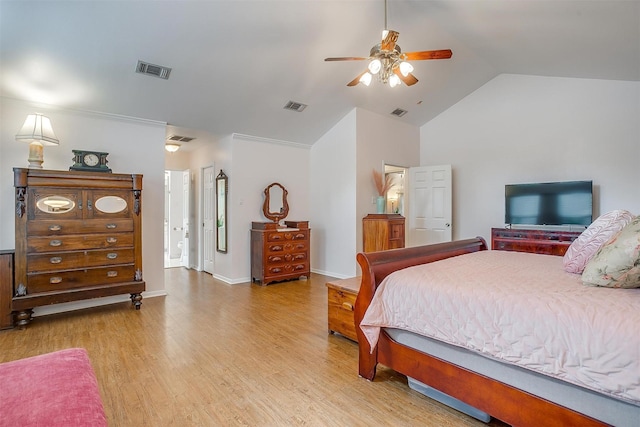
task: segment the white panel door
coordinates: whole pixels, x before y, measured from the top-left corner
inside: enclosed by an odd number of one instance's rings
[[[450,165],[443,165],[439,166],[430,166],[414,167],[409,169],[409,211],[407,241],[407,246],[416,246],[451,241],[452,237],[452,182]]]
[[[190,177],[190,170],[186,170],[182,172],[182,189],[183,197],[182,201],[183,205],[183,222],[182,226],[183,234],[183,243],[181,255],[180,265],[185,267],[190,268],[190,206],[191,202],[190,195],[190,186],[191,182]]]
[[[203,221],[203,267],[204,271],[213,274],[214,269],[215,237],[215,208],[214,204],[215,196],[215,178],[213,166],[203,169]]]

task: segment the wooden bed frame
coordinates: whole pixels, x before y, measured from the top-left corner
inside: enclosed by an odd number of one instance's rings
[[[514,426],[566,426],[570,425],[591,426],[605,426],[602,422],[493,379],[398,343],[382,330],[376,348],[370,353],[370,346],[359,326],[378,286],[385,277],[396,270],[488,249],[483,237],[418,247],[370,253],[359,253],[356,258],[362,269],[362,281],[354,309],[354,315],[359,347],[359,375],[369,380],[374,380],[378,363],[441,391]]]

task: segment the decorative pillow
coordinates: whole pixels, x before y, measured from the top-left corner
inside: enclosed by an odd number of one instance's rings
[[[625,210],[615,210],[604,214],[597,218],[570,246],[564,256],[563,261],[564,268],[567,272],[581,274],[589,261],[596,253],[600,247],[613,237],[634,218],[633,214]]]
[[[640,288],[640,215],[622,229],[620,233],[602,247],[585,267],[582,276],[583,284],[619,288]]]

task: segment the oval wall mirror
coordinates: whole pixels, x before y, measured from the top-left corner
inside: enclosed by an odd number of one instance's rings
[[[216,217],[217,233],[216,248],[218,252],[227,253],[227,205],[226,201],[228,192],[228,178],[221,169],[219,174],[216,178]]]
[[[118,213],[124,211],[127,207],[127,202],[123,198],[116,196],[105,196],[101,197],[95,201],[95,208],[104,213]]]
[[[59,214],[65,213],[71,211],[75,206],[75,202],[72,200],[62,196],[57,196],[53,195],[55,196],[50,196],[39,199],[36,204],[37,207],[40,211],[48,213]]]
[[[279,183],[273,183],[264,190],[265,198],[263,206],[263,212],[264,216],[272,221],[277,222],[284,218],[288,215],[289,209],[287,198],[288,191]]]

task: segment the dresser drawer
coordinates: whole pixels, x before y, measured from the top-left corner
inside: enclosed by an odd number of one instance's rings
[[[288,253],[269,255],[267,258],[267,264],[270,265],[285,263],[307,261],[307,252],[301,252],[299,253]]]
[[[272,232],[268,232],[266,236],[266,242],[282,242],[296,240],[307,240],[308,230],[299,230],[297,231],[284,231],[280,232],[276,231]]]
[[[31,253],[54,252],[104,248],[129,247],[133,246],[133,233],[126,233],[120,234],[114,233],[112,234],[69,235],[63,236],[39,237],[29,237],[27,240],[27,252]]]
[[[61,290],[87,287],[100,284],[119,283],[129,281],[134,281],[135,268],[132,263],[131,265],[125,265],[101,268],[95,268],[47,273],[31,273],[27,275],[27,294],[31,294],[57,290]]]
[[[286,264],[270,265],[266,265],[267,275],[292,274],[298,272],[302,273],[309,270],[308,263],[284,263]]]
[[[116,219],[112,220],[104,219],[96,219],[94,220],[51,220],[27,221],[27,228],[29,236],[48,236],[57,235],[80,234],[110,233],[119,232],[133,232],[133,219]]]
[[[303,241],[296,242],[270,243],[266,243],[266,254],[279,254],[299,252],[306,252],[308,249],[308,243]]]
[[[66,270],[84,267],[92,267],[134,263],[134,252],[132,248],[126,249],[118,249],[96,250],[72,252],[63,252],[43,254],[32,254],[27,256],[27,273],[50,271]]]

